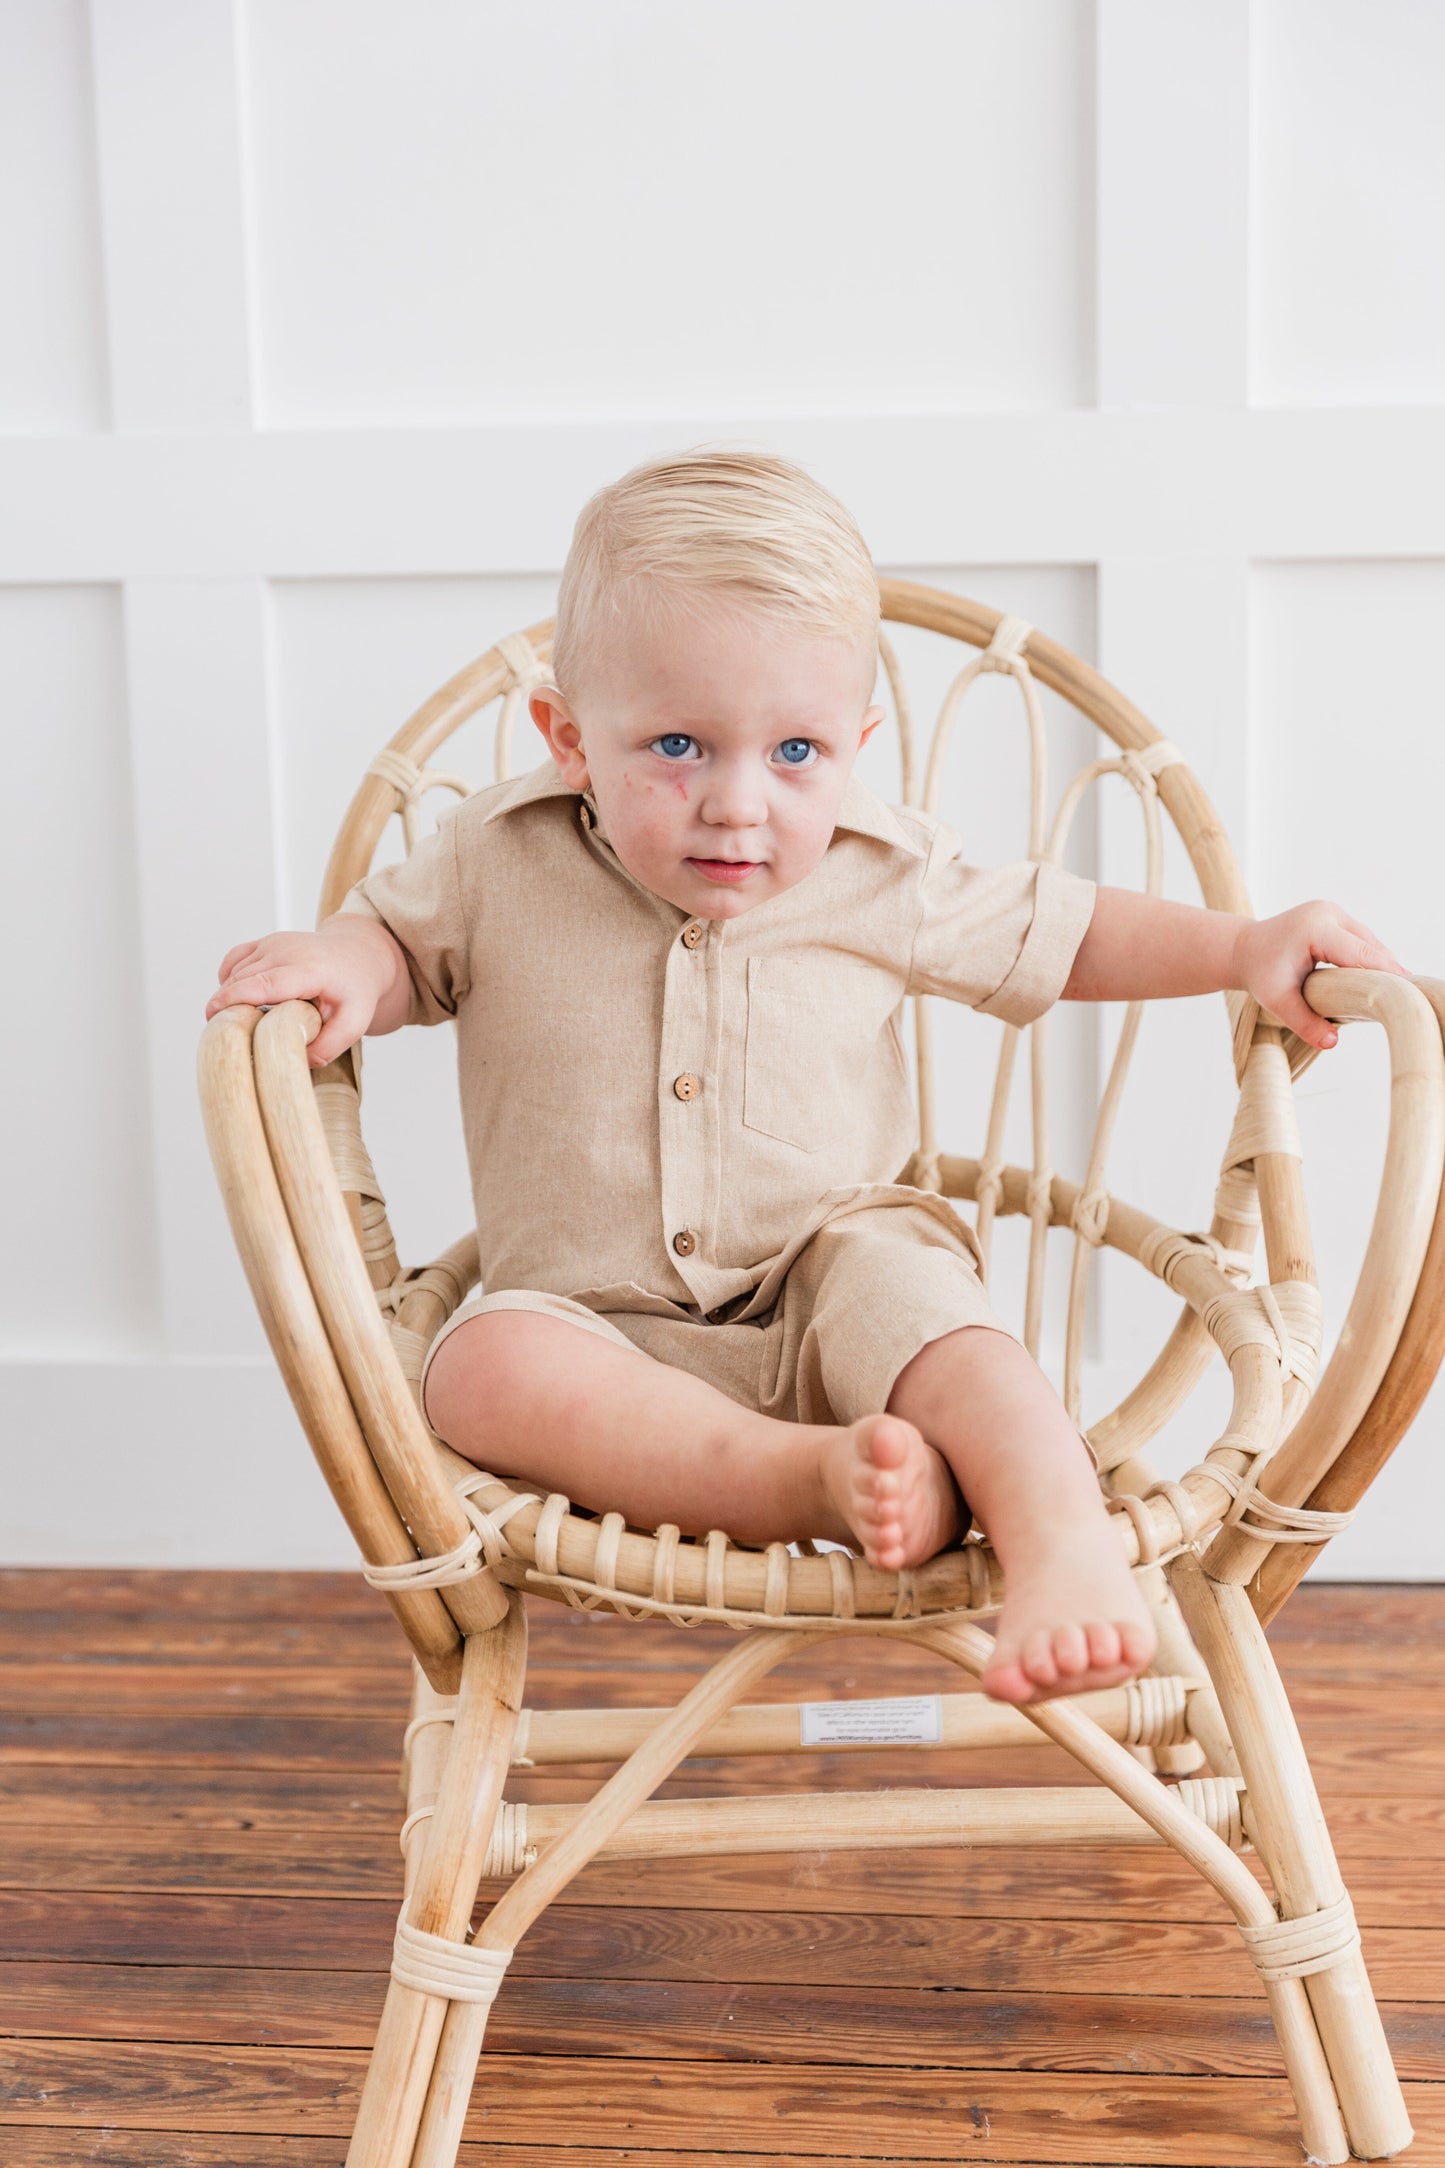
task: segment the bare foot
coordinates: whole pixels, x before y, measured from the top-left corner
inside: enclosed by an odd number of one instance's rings
[[[1046,1548],[1006,1573],[1004,1602],[995,1637],[995,1654],[980,1678],[984,1692],[1005,1702],[1022,1704],[1121,1684],[1145,1670],[1157,1646],[1154,1626],[1110,1524],[1095,1535],[1079,1535]]]
[[[863,1549],[868,1563],[882,1570],[895,1571],[921,1563],[945,1547],[958,1534],[959,1498],[948,1464],[911,1423],[897,1416],[871,1415],[831,1434],[819,1455],[822,1480],[829,1501]]]

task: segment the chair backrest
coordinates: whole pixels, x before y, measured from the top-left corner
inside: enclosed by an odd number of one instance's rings
[[[918,627],[962,648],[927,743],[922,743],[894,640],[880,636],[880,694],[892,705],[903,802],[939,812],[947,759],[966,701],[983,676],[999,672],[1018,688],[1027,760],[1026,830],[978,855],[1061,860],[1091,790],[1121,782],[1139,803],[1144,835],[1145,886],[1158,893],[1164,862],[1163,814],[1169,815],[1193,867],[1203,902],[1219,909],[1248,910],[1241,872],[1217,816],[1179,750],[1091,667],[1017,618],[950,593],[900,581],[882,581],[884,625]],[[407,851],[421,831],[424,802],[436,792],[463,796],[487,780],[507,778],[518,764],[518,724],[531,691],[549,677],[550,620],[510,635],[444,685],[408,720],[370,766],[348,809],[325,875],[320,914],[326,916],[369,869],[390,820],[398,816]],[[988,1257],[999,1210],[1021,1208],[1008,1184],[1022,1181],[1029,1234],[1022,1322],[1026,1343],[1038,1355],[1043,1324],[1047,1235],[1056,1220],[1049,1116],[1047,1019],[1026,1028],[990,1025],[1001,1033],[983,1137],[976,1158],[950,1162],[950,1188],[975,1198],[980,1243]],[[1103,1235],[1109,1207],[1104,1174],[1144,1004],[1127,1008],[1097,1108],[1069,1219],[1074,1244],[1064,1325],[1064,1394],[1074,1414],[1079,1410],[1092,1255]],[[906,1176],[924,1187],[939,1187],[943,1163],[930,1002],[922,996],[913,1001],[920,1146]],[[1056,694],[1109,741],[1109,751],[1085,763],[1051,800],[1049,745],[1040,686]],[[1215,1239],[1236,1257],[1253,1249],[1258,1214],[1247,1164],[1225,1172],[1215,1220]],[[496,703],[492,778],[464,777],[433,761],[462,725]],[[1004,1156],[1010,1105],[1025,1068],[1030,1115],[1029,1166],[1010,1170]],[[378,1204],[370,1207],[369,1242],[380,1277],[396,1261]],[[1231,1002],[1237,1069],[1241,1071],[1253,1020],[1238,999]],[[1030,1040],[1027,1063],[1018,1060],[1022,1036]]]
[[[1132,1527],[1137,1557],[1150,1562],[1218,1527],[1206,1561],[1215,1579],[1247,1580],[1261,1612],[1272,1613],[1400,1440],[1445,1349],[1445,1071],[1440,1067],[1445,985],[1343,970],[1332,974],[1331,1017],[1380,1020],[1391,1042],[1391,1113],[1380,1203],[1352,1302],[1318,1391],[1319,1300],[1290,1082],[1313,1052],[1241,994],[1225,997],[1239,1097],[1208,1231],[1191,1235],[1106,1192],[1102,1179],[1138,1021],[1128,1010],[1076,1180],[1051,1170],[1044,1025],[1030,1025],[1028,1164],[1003,1164],[1003,1130],[1018,1068],[1018,1033],[1005,1028],[977,1159],[940,1152],[928,1017],[919,1020],[919,1148],[901,1177],[975,1203],[986,1243],[999,1215],[1027,1222],[1027,1323],[1037,1339],[1044,1243],[1052,1228],[1073,1237],[1066,1335],[1066,1399],[1077,1412],[1090,1258],[1105,1243],[1183,1299],[1164,1344],[1115,1408],[1089,1423],[1098,1462]],[[422,1354],[480,1271],[474,1228],[425,1266],[402,1269],[360,1125],[360,1046],[310,1076],[318,1128],[285,1098],[304,1023],[287,1003],[276,1019],[250,1020],[266,1043],[266,1092],[283,1094],[287,1178],[325,1286],[327,1326],[376,1462],[357,1461],[349,1421],[317,1445],[343,1506],[381,1472],[432,1575],[466,1534],[454,1493],[430,1462],[412,1412],[396,1408],[396,1365],[417,1399]],[[1101,675],[1025,624],[952,593],[884,580],[884,621],[976,650],[951,676],[925,760],[920,757],[894,640],[879,642],[897,725],[902,797],[934,807],[961,704],[988,673],[1014,680],[1025,720],[1027,819],[1016,840],[993,827],[976,859],[1058,858],[1094,784],[1124,785],[1143,809],[1145,885],[1159,886],[1168,813],[1206,905],[1248,914],[1247,892],[1219,821],[1184,759]],[[327,864],[320,915],[329,915],[367,870],[395,814],[411,847],[430,791],[468,794],[483,781],[430,766],[439,746],[497,702],[495,774],[509,773],[513,727],[532,688],[548,679],[548,621],[499,642],[427,700],[367,767]],[[1141,1450],[1185,1401],[1217,1352],[1234,1379],[1229,1427],[1181,1481],[1156,1480]],[[375,1318],[335,1254],[341,1223],[311,1209],[326,1193],[310,1154],[327,1148],[391,1342],[378,1376],[350,1361],[357,1332],[375,1356]],[[1064,703],[1065,739],[1092,723],[1115,750],[1083,762],[1051,809],[1040,686]],[[938,1561],[938,1605],[954,1604],[978,1560],[967,1547]],[[388,1574],[417,1572],[405,1527],[390,1523],[378,1533]],[[273,1343],[292,1373],[290,1335],[313,1327],[281,1305],[289,1326]],[[466,1631],[493,1618],[456,1609],[481,1583],[447,1593]],[[222,1091],[233,1091],[232,1033],[217,1049]],[[279,1230],[246,1224],[245,1243],[286,1247]],[[421,1580],[395,1604],[425,1603],[440,1580]],[[801,1592],[802,1614],[819,1616],[819,1586]],[[1264,1282],[1246,1291],[1262,1233]],[[1199,1121],[1178,1158],[1196,1159]],[[804,1557],[785,1567],[806,1577],[818,1561]],[[632,1559],[639,1590],[653,1567]],[[363,1549],[371,1536],[350,1513]],[[1266,1460],[1271,1489],[1256,1488]]]

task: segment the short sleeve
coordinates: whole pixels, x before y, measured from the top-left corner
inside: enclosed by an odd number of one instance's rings
[[[947,828],[938,828],[921,879],[921,912],[913,945],[908,992],[941,995],[1014,1025],[1028,1024],[1049,1009],[1061,994],[1094,910],[1095,884],[1054,865],[1029,861],[991,868],[974,867],[964,860],[960,840]]]
[[[340,907],[342,912],[370,916],[385,924],[406,952],[411,983],[408,1023],[435,1024],[453,1016],[469,989],[470,971],[468,935],[460,895],[454,816],[446,819],[436,833],[419,841],[405,860],[371,874],[350,891]]]

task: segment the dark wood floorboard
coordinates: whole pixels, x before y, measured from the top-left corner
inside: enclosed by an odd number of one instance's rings
[[[993,2162],[1023,2168],[1269,2168],[1300,2159],[1291,2107],[1259,1984],[1217,1899],[1168,1852],[1118,1849],[827,1854],[594,1864],[525,1939],[495,2008],[461,2162],[475,2168],[742,2168]],[[3,2167],[338,2168],[381,1999],[400,1885],[396,1759],[407,1694],[406,1655],[386,1610],[354,1576],[0,1571],[0,2163]],[[1418,2133],[1411,2163],[1445,2166],[1445,1589],[1319,1587],[1301,1590],[1271,1634],[1312,1756]],[[534,1605],[531,1700],[538,1706],[667,1704],[733,1637],[653,1628]],[[1067,1758],[1048,1748],[977,1755],[831,1754],[692,1763],[665,1789],[676,1797],[757,1790],[1079,1781]],[[957,1689],[958,1675],[915,1651],[865,1642],[806,1654],[765,1681],[758,1699]],[[508,1796],[549,1803],[588,1797],[603,1769],[520,1772]]]

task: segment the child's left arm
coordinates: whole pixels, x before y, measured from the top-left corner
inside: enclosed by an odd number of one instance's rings
[[[1121,889],[1100,887],[1090,923],[1062,993],[1064,1000],[1127,1000],[1199,994],[1234,989],[1245,991],[1311,1045],[1327,1049],[1337,1042],[1336,1028],[1309,1007],[1300,991],[1304,980],[1318,963],[1402,972],[1404,968],[1366,927],[1330,902],[1313,901],[1263,920],[1189,906]]]

